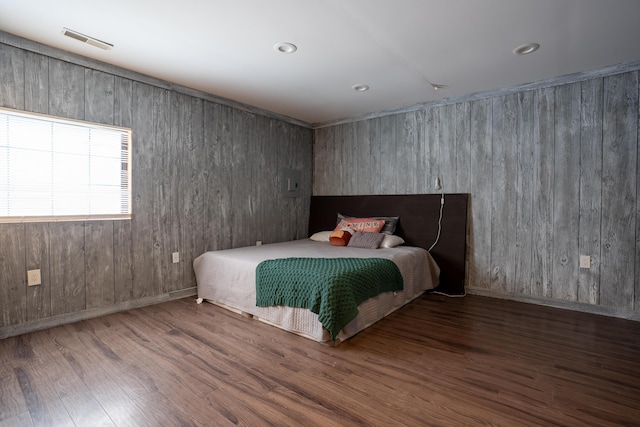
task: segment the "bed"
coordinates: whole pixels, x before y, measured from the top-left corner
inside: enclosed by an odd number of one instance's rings
[[[332,246],[327,241],[315,241],[308,239],[208,252],[203,254],[194,260],[199,302],[203,300],[319,342],[336,344],[351,337],[429,290],[437,289],[449,293],[464,292],[464,265],[466,234],[466,214],[467,195],[445,195],[446,201],[443,211],[442,232],[439,242],[430,253],[426,250],[436,239],[441,195],[329,196],[314,196],[311,200],[311,213],[309,223],[309,235],[334,229],[338,212],[353,216],[400,216],[396,234],[403,238],[407,244],[392,248],[370,249]],[[330,258],[368,259],[372,258],[389,260],[398,267],[404,283],[402,288],[392,292],[384,292],[365,300],[357,306],[357,316],[340,328],[339,332],[330,333],[319,320],[319,315],[306,308],[256,305],[256,269],[263,261],[313,257]]]

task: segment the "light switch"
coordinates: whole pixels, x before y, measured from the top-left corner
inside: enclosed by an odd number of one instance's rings
[[[283,169],[281,175],[281,183],[282,195],[285,197],[300,197],[301,175],[301,171],[297,170],[287,169]]]

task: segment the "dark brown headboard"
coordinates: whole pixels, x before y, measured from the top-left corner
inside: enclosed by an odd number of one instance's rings
[[[420,194],[418,195],[369,195],[347,196],[312,196],[310,210],[309,233],[335,229],[338,212],[348,216],[400,216],[396,233],[404,239],[407,245],[428,249],[436,239],[441,198],[440,194]],[[440,240],[430,253],[441,268],[439,291],[446,293],[459,295],[464,293],[465,279],[466,235],[468,194],[445,194]]]

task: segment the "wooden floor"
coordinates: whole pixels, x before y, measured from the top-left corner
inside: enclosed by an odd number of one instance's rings
[[[77,426],[272,425],[318,426],[473,425],[640,425],[640,323],[477,296],[454,298],[428,294],[334,349],[226,311],[211,304],[196,305],[191,298],[143,308],[0,341],[0,426],[61,425]]]

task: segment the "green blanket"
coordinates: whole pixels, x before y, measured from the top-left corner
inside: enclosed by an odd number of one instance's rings
[[[334,340],[342,328],[358,314],[358,305],[369,298],[385,292],[403,290],[403,280],[398,267],[391,260],[375,258],[287,258],[263,261],[256,268],[256,306],[283,305],[293,307],[306,308],[317,314],[322,325],[327,329]]]

